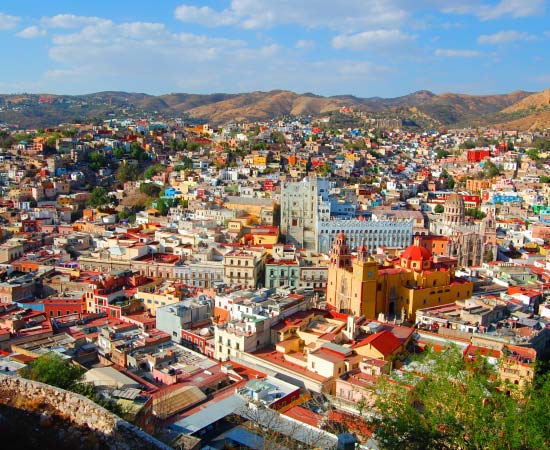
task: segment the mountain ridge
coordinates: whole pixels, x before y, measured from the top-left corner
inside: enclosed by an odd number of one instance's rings
[[[337,110],[342,107],[353,107],[357,110],[373,114],[396,114],[405,119],[413,118],[419,114],[434,126],[480,126],[498,123],[503,126],[519,118],[524,119],[533,111],[517,112],[526,110],[524,104],[530,97],[546,99],[545,91],[536,93],[519,90],[503,94],[474,95],[459,93],[446,93],[436,94],[428,90],[421,90],[393,98],[373,97],[362,98],[352,95],[321,96],[310,92],[302,93],[279,89],[268,91],[258,91],[232,94],[224,93],[199,94],[187,93],[170,93],[159,95],[118,91],[105,91],[82,95],[22,94],[10,95],[0,95],[0,121],[25,126],[50,126],[62,122],[107,118],[119,114],[158,114],[165,117],[184,116],[217,124],[222,124],[230,121],[255,120],[268,120],[284,116],[312,115],[317,116]],[[537,128],[546,126],[546,115],[536,120]],[[522,121],[521,126],[528,129],[531,124]]]

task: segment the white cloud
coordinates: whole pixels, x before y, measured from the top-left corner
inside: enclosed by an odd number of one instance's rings
[[[311,40],[298,40],[297,42],[296,40],[295,46],[296,48],[305,50],[314,48],[315,46],[315,41]]]
[[[27,39],[32,39],[38,37],[44,36],[47,34],[46,30],[42,29],[35,25],[34,25],[26,28],[25,28],[17,33],[15,34],[19,37]]]
[[[100,23],[111,22],[110,20],[92,16],[79,16],[71,14],[61,14],[50,17],[42,17],[40,21],[43,26],[48,28],[67,29],[73,29],[80,28],[83,26],[96,24]]]
[[[232,0],[226,9],[216,9],[205,6],[201,7],[184,4],[177,7],[174,12],[176,18],[187,23],[195,23],[210,27],[229,26],[236,26],[247,29],[271,28],[280,25],[296,25],[308,28],[326,28],[348,33],[380,28],[398,28],[404,25],[414,26],[418,29],[425,27],[424,22],[416,23],[415,13],[429,9],[438,10],[446,13],[473,15],[484,21],[507,17],[517,18],[537,16],[546,10],[545,0],[501,0],[495,3],[489,0],[427,0],[420,2],[412,2],[408,0],[280,0]]]
[[[226,10],[219,12],[209,7],[200,7],[185,5],[181,5],[176,8],[175,13],[175,17],[183,22],[192,23],[197,23],[202,25],[214,27],[228,25],[233,25],[237,23],[238,19],[232,11]]]
[[[336,2],[332,0],[304,0],[297,2],[293,0],[231,0],[230,6],[223,10],[215,10],[209,7],[199,7],[183,4],[175,9],[175,17],[183,22],[196,23],[207,26],[221,26],[234,25],[247,29],[270,28],[278,25],[289,24],[297,25],[309,28],[326,28],[350,32],[372,27],[389,27],[403,24],[409,16],[409,12],[401,5],[402,0],[341,0]]]
[[[374,30],[348,35],[341,35],[335,36],[332,40],[332,47],[339,49],[349,49],[359,51],[380,48],[390,47],[406,43],[410,43],[416,40],[414,36],[404,33],[397,29],[387,30],[382,29],[380,30]]]
[[[480,17],[485,20],[497,19],[506,16],[510,16],[514,18],[518,18],[535,16],[543,13],[546,7],[545,0],[502,0],[494,7],[489,5],[483,8],[481,12]]]
[[[9,30],[14,28],[18,25],[20,21],[20,17],[10,15],[0,12],[0,31]]]
[[[482,55],[479,51],[471,50],[444,49],[439,49],[439,48],[434,51],[435,56],[452,57],[461,57],[465,58],[474,57],[478,57]]]
[[[239,39],[225,39],[190,33],[177,33],[167,28],[164,24],[141,22],[115,23],[111,21],[97,21],[72,32],[53,35],[49,55],[55,66],[44,74],[42,81],[66,92],[85,92],[114,89],[143,91],[145,86],[157,93],[174,91],[201,92],[268,90],[276,88],[331,93],[347,93],[356,90],[354,86],[363,86],[365,80],[382,79],[382,74],[387,74],[386,67],[365,61],[333,60],[304,61],[302,52],[294,48],[286,48],[274,43],[258,46]],[[260,66],[262,77],[258,76]],[[342,84],[343,77],[347,83]]]
[[[495,4],[488,4],[484,2],[480,2],[475,0],[464,0],[459,2],[452,1],[447,5],[443,6],[443,11],[449,13],[474,15],[483,20],[493,20],[505,17],[519,18],[536,16],[543,14],[546,8],[545,0],[502,0]]]
[[[501,31],[493,34],[487,35],[480,35],[477,40],[479,44],[501,44],[524,41],[535,41],[536,37],[526,32],[522,32],[511,30],[507,30],[505,31]]]

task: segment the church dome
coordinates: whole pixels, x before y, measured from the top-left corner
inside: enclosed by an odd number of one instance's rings
[[[411,245],[405,249],[402,254],[401,258],[419,261],[420,260],[429,260],[432,256],[429,250],[421,246],[415,245]]]
[[[432,253],[427,249],[421,246],[417,245],[411,245],[405,249],[401,255],[401,267],[417,271],[428,270],[432,268]]]

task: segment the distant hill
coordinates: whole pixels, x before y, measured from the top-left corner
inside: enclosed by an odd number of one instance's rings
[[[505,128],[533,131],[539,131],[550,128],[550,88],[543,91],[532,94],[505,108],[494,116],[492,121],[500,127]]]
[[[550,88],[545,90],[528,96],[518,101],[512,105],[502,110],[503,113],[509,113],[529,109],[547,109],[550,105]]]
[[[295,116],[306,115],[318,116],[345,106],[374,114],[387,113],[396,114],[411,123],[417,123],[426,126],[458,126],[499,124],[526,129],[549,126],[546,111],[549,107],[550,90],[538,93],[518,91],[507,94],[478,96],[452,93],[436,94],[425,90],[394,98],[361,98],[350,95],[324,97],[309,93],[301,94],[283,90],[235,94],[218,93],[206,95],[177,93],[155,96],[146,94],[109,91],[79,96],[40,95],[34,94],[0,95],[0,122],[18,124],[23,127],[53,126],[63,122],[102,120],[110,117],[127,115],[135,117],[156,114],[160,117],[184,117],[207,121],[214,124],[245,120],[266,120],[291,115]],[[531,123],[528,118],[533,115]]]

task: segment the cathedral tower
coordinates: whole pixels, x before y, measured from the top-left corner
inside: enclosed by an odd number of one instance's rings
[[[446,201],[444,205],[444,225],[450,226],[463,225],[465,222],[465,207],[464,200],[461,194],[455,193],[450,194]]]

